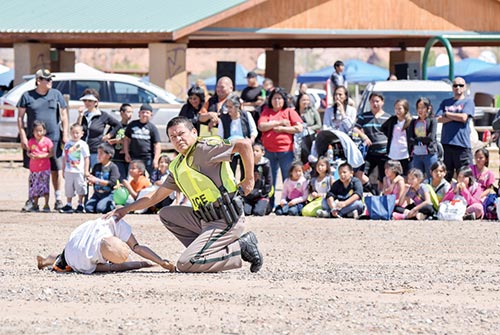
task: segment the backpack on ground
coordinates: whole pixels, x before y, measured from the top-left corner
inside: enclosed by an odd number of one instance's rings
[[[483,202],[484,216],[485,219],[490,220],[496,220],[498,219],[497,210],[497,200],[498,196],[494,193],[489,193],[491,194],[488,194]]]

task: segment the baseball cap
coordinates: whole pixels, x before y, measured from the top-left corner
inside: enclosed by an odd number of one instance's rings
[[[141,111],[142,110],[147,110],[153,112],[153,110],[152,106],[146,103],[145,103],[141,105],[139,110]]]
[[[88,94],[84,96],[83,96],[78,100],[82,101],[87,100],[98,101],[98,99],[92,94]]]
[[[256,78],[257,76],[257,74],[255,72],[251,71],[247,73],[246,77],[247,79],[252,78]]]
[[[40,69],[35,73],[36,78],[40,78],[47,79],[54,77],[54,75],[47,69]]]

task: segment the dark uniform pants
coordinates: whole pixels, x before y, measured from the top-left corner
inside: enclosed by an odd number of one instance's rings
[[[181,272],[216,272],[238,268],[242,266],[241,252],[238,240],[244,231],[245,217],[241,216],[239,221],[229,227],[224,220],[218,220],[210,222],[205,222],[197,218],[192,208],[184,206],[169,206],[161,209],[159,213],[160,219],[163,224],[186,248],[180,257],[177,263],[177,269]]]

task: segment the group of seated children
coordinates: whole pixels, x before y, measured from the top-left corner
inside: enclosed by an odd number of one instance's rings
[[[65,168],[64,172],[67,203],[59,212],[64,213],[106,213],[112,211],[116,205],[113,194],[117,187],[125,187],[129,196],[128,202],[132,202],[144,195],[157,189],[165,180],[168,174],[168,167],[171,159],[166,155],[162,155],[159,160],[158,169],[152,173],[151,180],[147,177],[145,164],[138,159],[129,163],[129,179],[125,179],[120,182],[120,173],[116,164],[111,160],[115,152],[113,146],[107,143],[101,143],[98,148],[97,163],[89,172],[89,149],[87,143],[82,140],[83,132],[82,126],[78,124],[73,124],[70,129],[71,140],[66,143],[64,148]],[[175,193],[149,210],[153,212],[178,200]],[[93,185],[94,192],[84,205],[84,199],[88,192],[88,185]],[[75,194],[78,198],[78,204],[73,210],[72,201]]]
[[[386,161],[382,195],[394,195],[396,200],[392,218],[396,220],[412,219],[421,220],[437,218],[441,202],[461,200],[465,206],[465,214],[461,219],[472,220],[493,217],[485,215],[486,198],[497,197],[494,185],[495,177],[492,171],[488,169],[489,151],[483,148],[475,151],[475,165],[465,166],[460,169],[456,178],[451,184],[445,179],[446,167],[442,161],[438,161],[431,166],[429,178],[425,179],[421,169],[413,168],[409,170],[405,180],[401,163],[395,160]],[[307,216],[327,218],[356,218],[360,217],[369,218],[369,213],[364,207],[363,188],[360,180],[354,176],[352,166],[345,162],[338,167],[338,181],[333,178],[328,160],[321,157],[316,163],[314,176],[309,180],[304,174],[303,165],[299,162],[292,163],[288,176],[284,182],[280,200],[275,209],[275,215]],[[255,163],[255,171],[256,188],[245,200],[246,206],[245,215],[265,215],[269,202],[269,196],[272,182],[269,176],[269,163],[263,156],[263,150],[260,145],[254,145]],[[261,206],[255,206],[260,200]]]
[[[490,194],[496,194],[493,185],[496,177],[488,168],[489,152],[485,149],[478,149],[475,154],[475,164],[460,168],[456,181],[451,184],[444,179],[447,170],[443,162],[438,161],[432,165],[429,178],[424,180],[424,173],[416,168],[410,169],[405,179],[401,162],[394,160],[386,161],[382,195],[394,195],[397,201],[391,218],[396,220],[411,219],[422,220],[436,218],[441,201],[452,201],[458,198],[466,202],[466,210],[463,219],[482,219],[485,215],[483,203]],[[334,180],[329,161],[325,158],[320,158],[316,164],[312,178],[306,178],[303,165],[299,162],[292,163],[288,176],[283,184],[281,199],[274,210],[276,215],[307,216],[327,218],[348,218],[369,217],[370,213],[365,210],[362,183],[354,174],[352,166],[345,162],[338,167],[338,180]],[[103,142],[98,149],[98,162],[89,174],[89,152],[87,144],[81,140],[83,133],[82,126],[73,123],[70,130],[71,140],[64,146],[65,162],[65,172],[67,204],[60,212],[67,213],[79,212],[98,213],[107,213],[115,208],[113,193],[119,181],[120,175],[118,168],[111,160],[114,154],[113,146]],[[270,213],[272,209],[271,202],[274,192],[269,160],[264,157],[264,147],[260,144],[254,144],[253,148],[255,161],[254,170],[255,187],[251,193],[244,197],[244,210],[246,215],[262,216]],[[146,167],[142,161],[134,160],[129,165],[129,179],[121,180],[121,186],[126,188],[129,198],[126,202],[133,202],[144,195],[154,191],[164,182],[168,174],[169,157],[163,154],[159,160],[158,169],[153,172],[150,180],[146,175]],[[180,204],[180,195],[173,194],[146,212],[154,212],[173,203]],[[83,205],[83,200],[87,193],[87,183],[94,186],[93,196]],[[75,210],[71,207],[74,194],[78,195],[78,204]]]

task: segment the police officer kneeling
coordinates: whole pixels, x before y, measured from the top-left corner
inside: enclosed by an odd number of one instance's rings
[[[246,139],[229,142],[218,137],[198,138],[196,129],[188,119],[183,117],[176,117],[167,124],[167,133],[175,149],[179,154],[169,166],[170,173],[163,185],[155,192],[109,214],[120,219],[129,212],[150,207],[165,199],[174,191],[180,191],[189,198],[193,207],[179,206],[171,206],[162,208],[159,213],[161,221],[167,229],[171,231],[186,248],[177,262],[177,270],[181,272],[216,272],[242,267],[242,260],[251,263],[250,272],[258,272],[263,265],[263,257],[257,246],[258,240],[252,231],[243,235],[245,220],[242,202],[237,188],[246,195],[252,190],[254,185],[253,166],[253,154],[250,140]],[[230,167],[231,155],[236,153],[240,155],[244,165],[245,177],[238,186]]]

